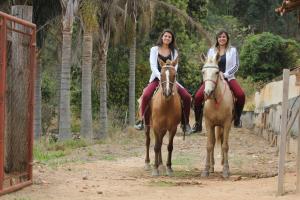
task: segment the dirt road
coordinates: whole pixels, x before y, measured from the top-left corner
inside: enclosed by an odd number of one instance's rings
[[[197,199],[206,200],[217,199],[244,200],[267,200],[276,199],[291,200],[300,199],[295,193],[295,155],[290,154],[287,160],[287,173],[285,177],[285,184],[286,196],[276,197],[277,183],[277,163],[276,148],[272,147],[264,140],[245,129],[232,129],[230,140],[229,163],[232,176],[226,181],[221,177],[220,146],[216,151],[216,160],[215,173],[208,178],[202,178],[200,174],[204,165],[206,137],[199,134],[188,136],[184,142],[180,135],[175,137],[173,162],[174,176],[170,177],[164,176],[152,177],[151,172],[143,170],[144,162],[144,135],[131,129],[124,133],[120,133],[119,137],[110,139],[104,143],[76,150],[70,155],[62,160],[58,160],[54,167],[37,163],[34,168],[34,184],[15,193],[0,197],[0,200],[85,200],[101,199],[118,200],[124,199],[137,200],[163,199],[174,200]],[[163,158],[166,159],[166,139],[163,148]],[[153,142],[152,140],[151,157],[153,162]]]

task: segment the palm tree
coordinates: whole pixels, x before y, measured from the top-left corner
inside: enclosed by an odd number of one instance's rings
[[[63,12],[63,28],[62,32],[63,37],[62,48],[62,61],[61,72],[60,95],[60,100],[59,123],[59,139],[63,140],[72,138],[71,129],[71,122],[70,99],[70,80],[71,60],[72,26],[73,28],[74,14],[77,12],[79,0],[61,0],[61,4]]]
[[[41,103],[42,97],[41,92],[42,70],[42,65],[40,60],[41,50],[44,45],[45,38],[49,22],[54,19],[61,14],[61,6],[59,0],[46,1],[38,0],[33,0],[33,21],[37,26],[38,31],[37,32],[37,49],[38,47],[37,56],[36,81],[35,84],[35,113],[34,118],[34,136],[36,140],[42,133],[42,122]]]
[[[106,135],[107,131],[107,74],[106,70],[107,60],[107,56],[109,43],[112,31],[117,28],[119,21],[120,23],[121,16],[119,8],[117,4],[119,0],[98,0],[98,5],[99,7],[98,12],[99,34],[98,50],[99,58],[99,66],[100,96],[100,129],[99,133],[95,135],[95,139],[99,139],[101,137]],[[115,31],[115,37],[119,33]]]
[[[150,0],[125,0],[125,13],[128,15],[125,15],[125,28],[127,35],[126,39],[129,44],[130,51],[129,60],[129,116],[129,125],[133,126],[135,121],[135,80],[136,58],[136,47],[137,27],[137,23],[140,18],[142,23],[140,25],[141,29],[148,30],[150,27],[151,10],[150,9]]]
[[[93,134],[92,119],[92,101],[91,96],[92,64],[93,42],[93,31],[98,28],[97,15],[97,5],[95,4],[95,0],[87,0],[83,1],[80,7],[80,12],[84,31],[83,40],[82,63],[82,93],[81,126],[81,135],[86,138],[91,139]]]

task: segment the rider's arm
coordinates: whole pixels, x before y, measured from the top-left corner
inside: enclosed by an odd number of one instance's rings
[[[150,59],[150,65],[152,73],[154,73],[155,77],[157,77],[160,81],[161,77],[160,79],[160,73],[158,69],[157,59],[158,57],[158,47],[156,46],[154,47],[152,47],[150,52],[150,56],[149,61]]]
[[[225,78],[230,78],[234,76],[234,75],[237,71],[239,67],[239,58],[238,53],[236,49],[237,48],[231,47],[230,52],[229,60],[225,62],[228,63],[228,66],[226,66],[226,70],[224,74]]]

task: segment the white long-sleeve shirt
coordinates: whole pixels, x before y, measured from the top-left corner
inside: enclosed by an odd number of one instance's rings
[[[226,52],[226,66],[224,76],[226,78],[229,80],[235,79],[235,78],[234,74],[236,73],[239,67],[239,58],[238,53],[236,48],[232,46],[229,46]],[[208,50],[207,57],[214,57],[217,53],[217,49],[214,47],[213,47]]]
[[[150,53],[150,58],[149,58],[152,74],[151,74],[149,82],[151,82],[156,78],[161,79],[159,70],[158,69],[158,60],[159,46],[155,46],[151,48]],[[177,50],[175,48],[174,53],[171,50],[171,58],[173,62],[176,58],[177,58],[178,54]],[[177,72],[178,65],[177,63],[175,67],[175,68]]]

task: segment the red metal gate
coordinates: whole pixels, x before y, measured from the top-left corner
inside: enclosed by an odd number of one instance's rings
[[[34,24],[6,14],[0,11],[0,195],[11,192],[26,186],[32,184],[32,173],[33,151],[33,118],[34,110],[33,106],[34,100],[34,85],[36,61],[35,52],[36,54],[36,27]],[[25,108],[25,114],[20,114],[25,116],[24,120],[26,124],[24,131],[25,145],[19,148],[24,149],[25,154],[24,158],[25,162],[21,161],[24,166],[24,171],[10,171],[4,170],[7,164],[6,160],[9,155],[8,147],[9,143],[7,142],[10,132],[15,127],[7,128],[7,113],[11,106],[17,107],[22,106]],[[28,98],[27,105],[14,105],[14,101],[10,102],[7,100],[8,92],[7,88],[9,84],[24,84],[21,80],[25,79],[16,77],[11,78],[8,72],[13,67],[10,63],[16,55],[12,52],[19,48],[18,46],[11,45],[12,37],[21,37],[26,38],[27,43],[18,44],[27,51],[26,56],[26,63],[23,63],[23,68],[25,68],[27,76],[26,76],[25,81],[27,85],[24,94],[26,94],[24,98]],[[15,157],[20,150],[15,150],[13,149],[11,157]],[[8,84],[8,80],[12,81]],[[20,76],[22,78],[22,72]]]

